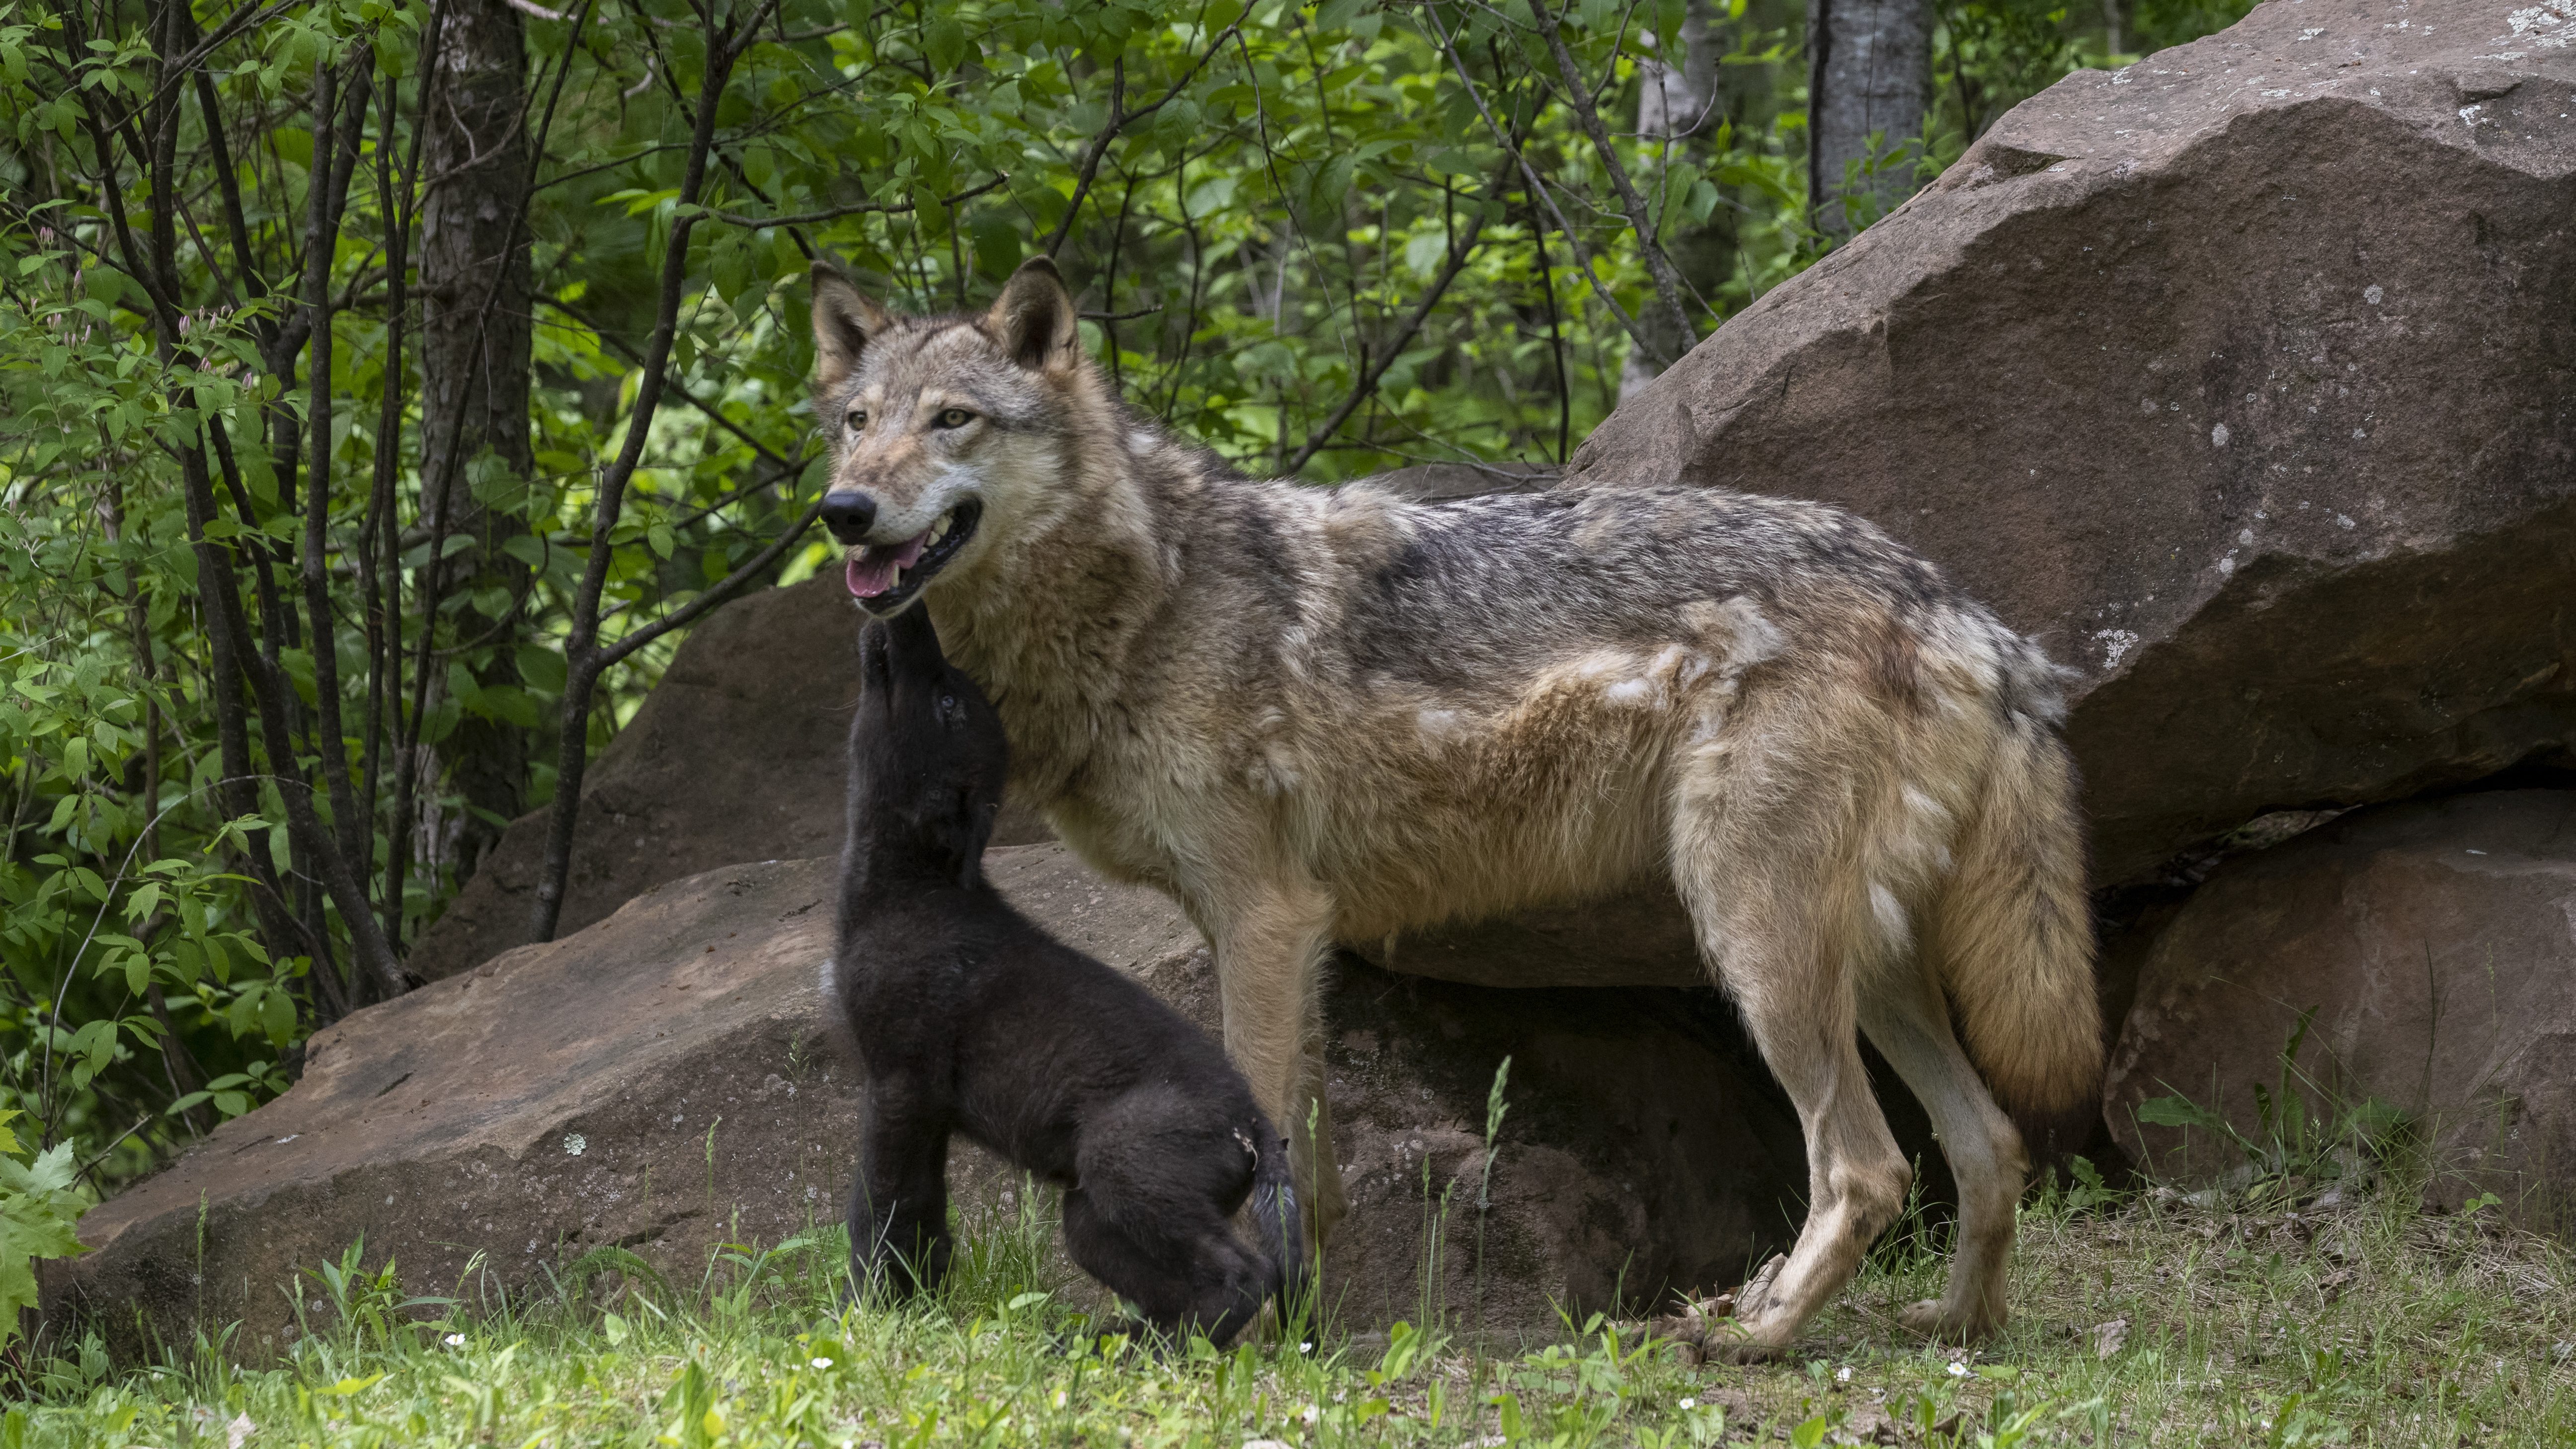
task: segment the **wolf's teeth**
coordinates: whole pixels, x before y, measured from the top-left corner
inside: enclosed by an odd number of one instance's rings
[[[934,525],[931,531],[931,541],[935,543],[945,538],[951,526],[952,515],[943,515]]]

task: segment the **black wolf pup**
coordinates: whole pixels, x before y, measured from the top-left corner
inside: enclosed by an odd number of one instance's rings
[[[907,1296],[939,1282],[951,1257],[945,1172],[951,1134],[961,1134],[1063,1188],[1062,1226],[1073,1261],[1137,1308],[1161,1341],[1193,1327],[1222,1346],[1302,1278],[1301,1233],[1286,1144],[1215,1043],[1119,971],[1054,941],[1007,905],[979,870],[1009,767],[1003,726],[979,687],[946,661],[925,610],[868,625],[861,638],[862,696],[854,725],[838,949],[826,976],[853,1033],[868,1091],[861,1159],[850,1207],[853,1278]],[[1249,1195],[1266,1242],[1247,1246],[1231,1225]]]

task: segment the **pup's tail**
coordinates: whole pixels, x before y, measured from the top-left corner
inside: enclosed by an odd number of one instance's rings
[[[2041,658],[2006,666],[2006,721],[1984,790],[1957,842],[1955,870],[1934,912],[1935,949],[1969,1054],[2002,1108],[2020,1129],[2034,1166],[2046,1165],[2080,1149],[2098,1109],[2103,1052],[2076,776],[2071,758],[2054,725],[2062,715],[2052,670]]]
[[[1272,1263],[1271,1297],[1276,1303],[1283,1323],[1308,1304],[1311,1273],[1305,1253],[1301,1211],[1295,1186],[1288,1143],[1262,1114],[1255,1112],[1254,1131],[1257,1143],[1251,1204]]]

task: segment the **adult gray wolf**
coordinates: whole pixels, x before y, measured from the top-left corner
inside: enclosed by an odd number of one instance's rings
[[[1957,1258],[1945,1295],[1906,1312],[1911,1327],[1960,1340],[1998,1327],[2026,1152],[2015,1123],[2071,1115],[2093,1099],[2101,1058],[2079,824],[2056,670],[2040,651],[1870,524],[1826,506],[1685,487],[1575,489],[1414,505],[1366,484],[1327,489],[1243,478],[1124,407],[1078,345],[1075,308],[1050,263],[1023,265],[988,313],[924,318],[891,315],[825,266],[816,273],[817,406],[834,454],[824,520],[844,545],[849,589],[879,617],[924,600],[955,660],[994,697],[1013,743],[1013,785],[1091,865],[1171,894],[1215,948],[1227,1048],[1269,1114],[1291,1128],[1316,1236],[1342,1211],[1322,1108],[1315,976],[1329,946],[1670,880],[1693,919],[1701,954],[1799,1111],[1810,1155],[1809,1212],[1792,1253],[1740,1298],[1736,1352],[1776,1353],[1856,1271],[1869,1242],[1901,1212],[1911,1176],[1866,1082],[1856,1032],[1864,1031],[1925,1105],[1962,1190]]]
[[[1010,908],[981,876],[980,865],[1008,772],[1004,726],[974,682],[946,663],[930,620],[917,610],[866,628],[861,645],[862,696],[851,733],[848,831],[832,983],[868,1086],[861,1156],[850,1207],[853,1282],[907,1295],[937,1284],[950,1260],[945,1169],[951,1133],[960,1133],[1063,1188],[1062,1223],[1071,1258],[1138,1309],[1159,1347],[1195,1328],[1221,1346],[1302,1279],[1303,1249],[1286,1143],[1215,1043],[1128,977],[1053,940]],[[1270,1240],[1256,1248],[1237,1238],[1231,1220],[1249,1199]]]

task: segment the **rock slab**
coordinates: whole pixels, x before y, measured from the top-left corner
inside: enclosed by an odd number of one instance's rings
[[[394,1257],[407,1288],[490,1302],[499,1291],[547,1290],[568,1265],[602,1244],[633,1250],[676,1282],[695,1284],[717,1242],[774,1242],[841,1216],[861,1103],[818,982],[830,944],[834,862],[809,860],[726,867],[652,889],[603,922],[553,944],[524,947],[341,1022],[312,1040],[305,1077],[284,1096],[225,1126],[174,1165],[94,1209],[82,1227],[91,1255],[49,1267],[45,1309],[57,1325],[91,1324],[126,1347],[239,1320],[244,1353],[274,1352],[297,1330],[281,1288],[363,1236],[370,1265]],[[1508,992],[1409,981],[1345,959],[1329,990],[1331,1089],[1352,1210],[1325,1263],[1337,1310],[1362,1329],[1440,1305],[1458,1322],[1495,1330],[1553,1331],[1557,1303],[1579,1312],[1734,1278],[1790,1230],[1805,1183],[1798,1128],[1711,995],[1668,991]],[[1138,976],[1213,1031],[1214,973],[1196,934],[1159,895],[1100,882],[1057,844],[993,851],[987,867],[1006,896],[1060,937]],[[971,1150],[951,1170],[965,1200],[995,1201],[1017,1179]],[[1514,1062],[1490,1183],[1483,1161],[1489,1087],[1506,1055]]]
[[[2576,13],[2562,0],[2270,0],[2232,29],[2114,71],[2079,71],[2006,115],[1936,184],[1726,324],[1599,428],[1572,459],[1571,477],[1596,484],[1685,481],[1826,500],[1855,510],[1921,551],[2078,671],[2070,736],[2086,778],[2099,881],[2117,883],[2272,809],[2371,804],[2489,775],[2528,760],[2576,763],[2576,114]]]
[[[2278,1093],[2282,1057],[2303,1012],[2315,1011],[2291,1081],[2311,1119],[2332,1122],[2337,1112],[2376,1097],[2417,1122],[2433,1159],[2432,1201],[2446,1208],[2487,1191],[2528,1222],[2576,1230],[2576,869],[2576,791],[2486,791],[2357,811],[2281,845],[2224,864],[2154,938],[2108,1072],[2105,1115],[2125,1150],[2161,1175],[2204,1179],[2244,1165],[2245,1157],[2215,1132],[2139,1124],[2140,1103],[2173,1094],[2223,1114],[2247,1138],[2266,1139],[2259,1092]]]

